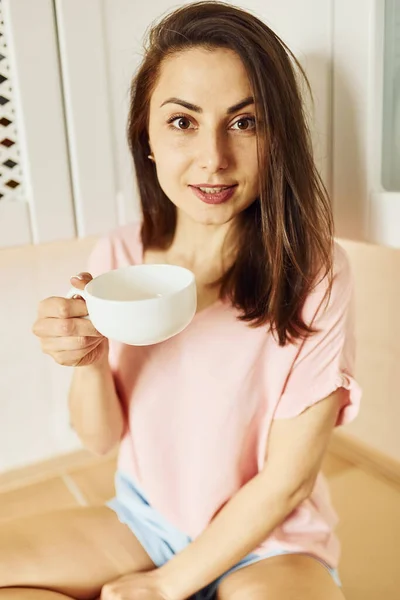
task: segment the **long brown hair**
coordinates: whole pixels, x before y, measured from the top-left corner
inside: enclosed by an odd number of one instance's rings
[[[128,138],[135,166],[143,216],[142,237],[144,248],[168,248],[173,240],[176,224],[176,208],[161,189],[153,163],[149,159],[148,124],[150,99],[158,78],[163,60],[178,52],[197,47],[209,49],[229,48],[239,55],[246,69],[254,94],[256,113],[260,196],[239,215],[237,234],[237,259],[219,280],[221,297],[229,298],[233,306],[241,310],[239,318],[256,327],[268,323],[281,345],[314,332],[302,319],[302,310],[305,300],[315,284],[317,276],[329,278],[329,290],[332,282],[333,224],[331,207],[327,192],[314,164],[311,142],[298,80],[300,74],[311,95],[309,83],[303,69],[287,46],[269,27],[250,13],[222,2],[207,2],[191,3],[167,15],[150,29],[143,61],[132,83],[130,111],[128,123]]]

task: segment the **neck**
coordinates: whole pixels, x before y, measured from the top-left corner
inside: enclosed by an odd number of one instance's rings
[[[228,235],[232,229],[232,222],[221,225],[208,225],[195,222],[178,210],[176,231],[173,242],[169,251],[175,256],[183,257],[189,269],[190,268],[196,271],[207,269],[214,272],[223,272],[226,268],[227,264],[230,264],[233,253],[232,246],[228,241]]]

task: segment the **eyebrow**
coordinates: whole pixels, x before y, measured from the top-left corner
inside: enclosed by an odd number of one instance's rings
[[[177,104],[182,106],[194,112],[203,113],[203,109],[198,106],[181,99],[175,97],[171,97],[165,101],[160,105],[160,108],[167,104]],[[228,108],[226,112],[229,115],[238,111],[254,103],[254,98],[251,96]]]

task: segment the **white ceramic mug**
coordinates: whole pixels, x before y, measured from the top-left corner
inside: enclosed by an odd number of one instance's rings
[[[159,343],[179,333],[188,326],[196,313],[197,299],[195,276],[189,269],[173,265],[153,264],[148,265],[133,265],[109,271],[94,278],[82,290],[72,287],[66,297],[70,298],[76,294],[85,299],[88,311],[88,317],[99,332],[106,337],[126,344],[139,346]]]

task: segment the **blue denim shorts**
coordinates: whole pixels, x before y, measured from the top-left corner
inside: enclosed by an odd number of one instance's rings
[[[171,524],[157,511],[151,507],[142,489],[125,474],[117,472],[115,480],[116,496],[107,503],[108,507],[115,511],[120,521],[128,526],[157,567],[161,566],[192,542],[191,538]],[[237,570],[264,559],[283,554],[293,554],[293,552],[281,550],[263,554],[249,554],[221,576],[211,583],[203,588],[193,596],[193,600],[215,600],[217,587],[225,576]],[[342,586],[336,569],[332,569],[327,564],[321,563],[327,568],[337,585]]]

